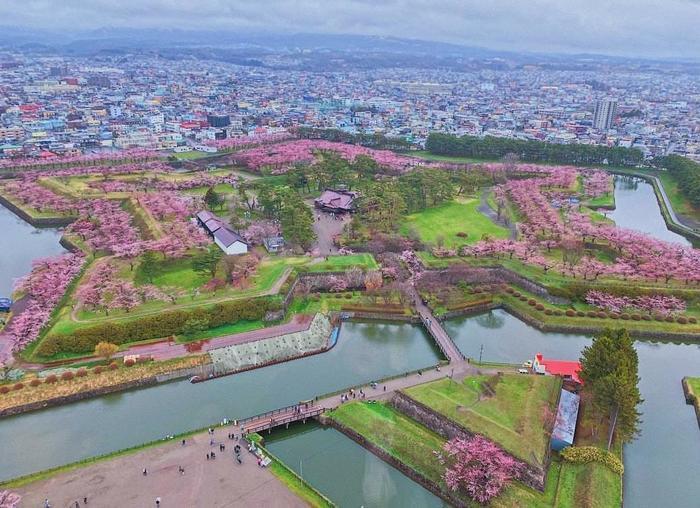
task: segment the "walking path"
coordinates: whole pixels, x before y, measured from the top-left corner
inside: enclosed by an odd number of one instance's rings
[[[488,196],[491,191],[491,188],[487,188],[482,193],[480,197],[480,203],[478,210],[496,224],[509,229],[511,239],[516,239],[518,234],[516,225],[511,221],[506,221],[502,218],[499,219],[497,212],[490,207],[488,203]]]
[[[230,427],[218,428],[214,432],[215,446],[210,445],[210,437],[206,432],[188,438],[184,447],[177,439],[141,451],[66,472],[15,490],[22,495],[22,507],[42,507],[47,497],[53,507],[74,507],[76,501],[84,508],[83,497],[88,496],[87,508],[140,507],[155,506],[155,498],[160,496],[162,508],[185,507],[303,507],[307,506],[267,469],[259,467],[254,457],[244,449],[241,453],[243,464],[239,465],[233,457],[233,448],[236,442],[227,438]],[[206,460],[206,454],[215,450],[216,460]],[[223,443],[226,448],[224,452],[220,452],[218,443]],[[142,474],[144,467],[149,471],[147,477]],[[185,471],[184,475],[177,470],[181,466]]]
[[[296,314],[289,322],[274,326],[208,339],[202,339],[201,351],[208,351],[228,346],[242,344],[307,330],[313,319],[313,315],[303,314]],[[156,360],[165,360],[185,356],[191,351],[191,344],[182,344],[168,341],[159,342],[141,345],[134,345],[123,351],[119,352],[115,355],[121,357],[128,355],[152,356]]]
[[[457,362],[463,361],[465,357],[454,343],[442,326],[442,325],[434,316],[429,308],[423,302],[415,287],[411,286],[411,291],[413,295],[414,305],[422,321],[425,328],[435,341],[450,364]]]

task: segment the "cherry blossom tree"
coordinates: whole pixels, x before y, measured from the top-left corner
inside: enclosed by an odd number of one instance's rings
[[[441,462],[447,466],[443,477],[448,487],[454,491],[464,491],[469,497],[482,504],[486,504],[493,498],[502,493],[511,480],[521,473],[523,465],[505,453],[492,442],[480,436],[475,436],[469,439],[453,438],[444,445],[445,456],[438,457]]]

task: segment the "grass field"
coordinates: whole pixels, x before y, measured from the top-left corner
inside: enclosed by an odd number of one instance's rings
[[[676,181],[668,171],[657,171],[652,173],[659,178],[675,212],[680,215],[686,216],[692,219],[700,221],[700,209],[694,207],[682,193],[680,190]]]
[[[335,271],[343,271],[353,267],[358,267],[364,270],[377,270],[379,266],[373,256],[368,253],[361,253],[342,256],[329,256],[326,260],[316,263],[308,265],[308,271],[312,272]]]
[[[345,404],[328,414],[331,418],[357,432],[366,439],[403,463],[416,470],[446,489],[442,478],[443,466],[436,460],[434,452],[442,450],[445,440],[421,425],[390,407],[380,403],[372,404],[358,401]],[[597,464],[587,465],[576,465],[557,461],[553,461],[548,473],[544,492],[533,490],[515,481],[498,497],[492,500],[490,505],[497,507],[519,508],[525,506],[529,508],[564,507],[619,508],[621,504],[621,491],[619,478],[604,467]],[[471,505],[478,505],[465,499]]]
[[[330,413],[331,418],[342,424],[354,430],[380,448],[438,484],[444,485],[442,478],[444,468],[435,457],[435,453],[441,450],[445,442],[443,438],[390,407],[381,403],[371,404],[357,401],[343,405]]]
[[[460,384],[449,379],[444,379],[412,387],[404,390],[409,396],[460,424],[471,431],[481,434],[497,443],[517,457],[536,465],[542,465],[548,445],[548,440],[544,425],[544,408],[548,407],[552,414],[556,413],[555,406],[561,383],[558,378],[547,376],[533,376],[516,374],[490,377],[485,376],[467,377]]]
[[[479,202],[476,198],[462,201],[454,201],[413,214],[407,216],[402,223],[400,230],[401,234],[407,235],[411,230],[415,230],[425,244],[436,245],[439,237],[443,237],[445,247],[453,248],[465,244],[477,243],[486,234],[494,238],[506,238],[510,235],[508,230],[496,224],[478,210]],[[459,232],[469,235],[465,238],[457,236]]]
[[[490,160],[475,158],[454,156],[436,155],[424,150],[418,151],[411,151],[406,153],[406,155],[417,157],[432,161],[448,162],[461,163],[472,163],[487,162]]]
[[[692,378],[690,376],[687,380],[687,381],[689,385],[692,389],[695,395],[700,397],[700,377],[696,377]]]

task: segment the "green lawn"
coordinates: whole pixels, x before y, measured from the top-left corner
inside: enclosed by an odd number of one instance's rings
[[[687,382],[692,389],[694,394],[698,397],[700,397],[700,377],[687,377]]]
[[[195,272],[192,268],[192,259],[188,257],[162,260],[158,263],[158,270],[157,275],[153,278],[152,283],[159,287],[169,286],[187,290],[191,290],[199,287],[206,283],[209,279],[208,275]],[[141,272],[137,267],[135,281],[142,284],[149,283]]]
[[[668,171],[657,171],[652,173],[659,178],[675,212],[680,215],[683,215],[695,220],[700,220],[700,209],[693,206],[680,190],[676,181]]]
[[[403,391],[409,396],[462,425],[469,430],[483,435],[499,444],[506,450],[525,461],[538,465],[542,464],[549,445],[547,435],[544,428],[544,408],[548,407],[552,414],[556,413],[555,405],[561,384],[559,378],[548,376],[536,376],[515,374],[497,377],[479,376],[465,378],[460,384],[447,378],[409,388]]]
[[[461,201],[454,201],[413,214],[406,216],[400,228],[401,234],[406,235],[412,230],[416,230],[422,242],[435,246],[439,237],[443,238],[445,246],[454,248],[466,244],[472,244],[478,242],[486,233],[494,238],[508,238],[509,234],[508,230],[496,224],[478,210],[479,204],[479,199],[470,199]],[[468,234],[466,238],[456,236],[460,232]]]
[[[417,157],[428,160],[433,161],[445,162],[464,163],[473,163],[486,162],[491,159],[485,159],[465,157],[455,156],[450,156],[433,154],[427,151],[423,150],[415,151],[406,152],[405,155]]]
[[[379,266],[373,256],[368,253],[362,253],[358,254],[353,254],[344,256],[340,255],[336,256],[330,256],[325,260],[321,262],[308,265],[308,271],[313,272],[336,271],[343,271],[353,267],[358,267],[364,270],[377,270]]]
[[[213,153],[205,152],[194,150],[187,152],[174,152],[172,155],[179,160],[192,160],[215,156],[219,153]]]
[[[176,338],[177,342],[185,343],[200,340],[213,338],[241,333],[259,329],[266,327],[268,324],[261,320],[254,321],[239,321],[235,323],[213,328],[188,336],[177,336]]]
[[[444,468],[435,457],[435,452],[442,450],[445,440],[425,427],[388,406],[381,403],[370,404],[358,401],[345,404],[328,414],[329,416],[341,424],[354,430],[383,450],[428,478],[444,486],[442,478]]]
[[[615,207],[615,201],[613,192],[610,192],[586,201],[586,205],[591,208],[598,208],[602,207],[611,209]]]

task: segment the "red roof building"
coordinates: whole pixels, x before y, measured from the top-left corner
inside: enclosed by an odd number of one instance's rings
[[[584,384],[578,375],[582,367],[578,361],[571,361],[550,359],[544,358],[541,353],[537,353],[532,367],[533,371],[539,374],[555,375],[560,376],[566,380],[570,380],[580,385]]]

